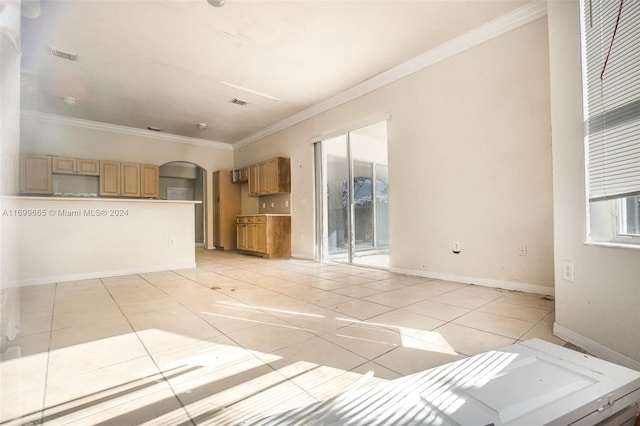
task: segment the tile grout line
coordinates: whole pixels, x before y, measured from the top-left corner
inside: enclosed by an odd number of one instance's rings
[[[51,319],[49,329],[49,339],[47,351],[47,359],[45,371],[44,385],[43,394],[42,407],[40,419],[40,423],[44,424],[45,422],[46,400],[47,394],[50,362],[51,356],[52,339],[54,318],[56,299],[58,288],[59,283],[55,283],[54,290],[53,301],[51,309]]]
[[[153,357],[149,350],[140,337],[137,330],[133,326],[128,317],[122,309],[120,305],[115,298],[101,277],[100,281],[114,302],[132,330],[134,332],[137,339],[144,349],[148,357],[155,367],[162,378],[162,382],[166,383],[174,397],[193,426],[197,426],[186,406],[184,405],[171,384],[165,375],[163,370],[159,366]],[[146,282],[152,284],[139,274],[135,274]]]
[[[263,360],[254,353],[254,351],[247,348],[231,336],[216,327],[207,321],[203,320],[203,321],[216,330],[223,336],[227,338],[246,351],[254,358],[280,376],[283,381],[289,382],[313,399],[316,399],[304,389],[299,386],[290,379],[282,374],[268,363]],[[144,281],[173,299],[181,306],[189,311],[199,317],[197,313],[163,289],[159,287],[153,282],[142,276],[140,276]],[[184,406],[169,382],[167,380],[167,383],[178,400],[187,413],[188,417],[195,426],[196,422],[188,411],[188,408]],[[156,363],[151,353],[147,349],[145,345],[141,342],[150,357],[162,375],[162,371]],[[205,288],[210,288],[205,285],[194,280],[188,277],[183,277],[186,279],[204,287]],[[222,408],[220,410],[229,408],[238,403],[237,400],[236,402],[226,405]],[[284,346],[273,350],[270,353],[281,349],[287,346]],[[244,304],[246,303],[236,298],[232,297],[239,302]],[[308,339],[302,340],[304,341],[313,338],[313,336]],[[123,311],[123,315],[126,316]]]

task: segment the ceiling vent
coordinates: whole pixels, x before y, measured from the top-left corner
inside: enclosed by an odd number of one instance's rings
[[[78,61],[78,55],[71,54],[66,52],[59,51],[51,48],[48,48],[48,53],[53,56],[72,61]]]
[[[163,130],[162,128],[152,126],[148,126],[147,129],[151,131],[160,132],[164,131]]]
[[[243,106],[247,105],[249,103],[246,101],[235,98],[234,98],[231,102],[238,105]]]

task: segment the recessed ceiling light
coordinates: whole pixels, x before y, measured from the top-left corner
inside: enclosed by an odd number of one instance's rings
[[[240,90],[259,96],[276,101],[280,101],[280,99],[274,96],[261,92],[251,89],[225,81],[220,81],[221,84]]]
[[[77,101],[78,100],[74,97],[70,96],[65,96],[63,99],[64,102],[68,105],[72,106],[76,105]]]

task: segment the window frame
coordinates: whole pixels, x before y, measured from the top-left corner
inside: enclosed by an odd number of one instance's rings
[[[598,132],[590,133],[589,88],[589,72],[587,60],[587,34],[586,9],[588,0],[579,1],[580,9],[580,22],[581,52],[582,70],[581,68],[583,106],[585,169],[585,201],[587,233],[586,238],[586,244],[640,249],[640,234],[630,234],[626,232],[623,221],[626,212],[623,208],[629,197],[634,197],[635,195],[624,194],[618,197],[613,196],[599,199],[591,196],[591,172],[590,150],[593,146],[593,138]],[[632,121],[640,121],[640,116]],[[640,216],[640,207],[637,212]],[[636,142],[640,143],[640,139]]]

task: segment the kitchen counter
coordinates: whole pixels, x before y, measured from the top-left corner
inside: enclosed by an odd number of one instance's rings
[[[0,220],[2,275],[3,283],[13,286],[32,285],[110,276],[189,268],[195,267],[195,232],[194,205],[201,201],[78,197],[25,196],[0,196]]]

